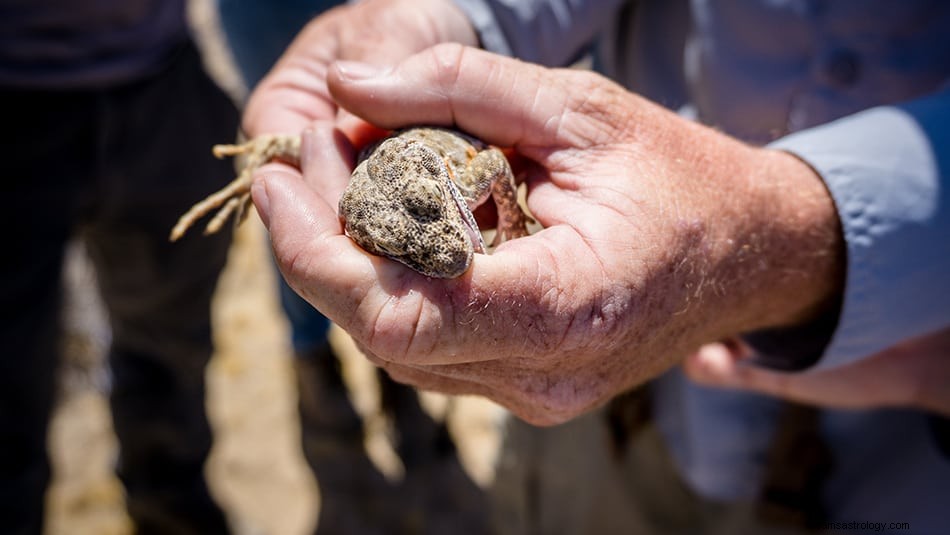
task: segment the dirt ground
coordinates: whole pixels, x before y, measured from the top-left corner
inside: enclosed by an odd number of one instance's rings
[[[277,302],[275,279],[262,226],[254,216],[238,230],[226,270],[220,281],[213,307],[216,352],[207,372],[209,412],[216,440],[207,471],[213,492],[227,512],[238,535],[272,534],[289,535],[311,532],[320,502],[314,481],[300,453],[288,329]],[[94,290],[94,278],[78,247],[70,256],[66,282],[73,290],[67,315],[66,356],[61,379],[64,388],[52,422],[49,442],[54,468],[54,480],[48,494],[47,532],[52,535],[118,535],[131,533],[131,525],[124,511],[122,487],[111,472],[117,449],[104,394],[108,389],[109,377],[100,360],[110,338]],[[490,484],[504,411],[485,400],[461,397],[449,404],[443,396],[423,394],[424,405],[436,416],[447,418],[465,468],[474,481],[482,485]],[[366,416],[368,452],[387,477],[399,478],[400,466],[388,443],[385,426],[374,414],[378,398],[371,366],[360,357],[345,333],[335,328],[330,338],[338,352],[344,356],[344,372],[356,407]],[[190,12],[207,55],[209,68],[231,94],[239,99],[243,91],[216,28],[212,0],[191,0]]]

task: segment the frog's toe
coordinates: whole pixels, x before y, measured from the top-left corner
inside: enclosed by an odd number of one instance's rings
[[[216,233],[223,225],[230,215],[236,211],[243,212],[250,199],[251,173],[246,169],[240,176],[224,188],[210,195],[190,208],[185,214],[180,217],[170,234],[169,239],[173,242],[179,239],[201,218],[217,208],[221,207],[208,224],[204,230],[205,235]]]
[[[300,135],[273,134],[260,136],[241,144],[229,144],[215,145],[212,150],[215,157],[243,156],[245,160],[238,165],[241,170],[237,178],[228,185],[191,207],[178,221],[172,230],[169,237],[170,241],[177,241],[201,218],[216,209],[220,208],[207,225],[203,234],[213,234],[219,231],[232,214],[236,214],[236,222],[240,223],[245,219],[251,203],[250,190],[254,171],[271,160],[279,159],[295,165],[299,165]]]

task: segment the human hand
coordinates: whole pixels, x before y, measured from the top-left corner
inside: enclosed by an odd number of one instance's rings
[[[912,407],[950,416],[950,328],[936,333],[907,341],[874,355],[848,365],[826,370],[798,372],[784,372],[771,370],[742,362],[752,356],[751,349],[737,342],[707,344],[684,361],[684,370],[690,378],[704,385],[753,391],[803,403],[842,409],[869,409],[885,407]]]
[[[351,169],[353,148],[332,122],[317,123],[305,138],[301,172],[276,163],[256,176],[253,198],[268,228],[279,267],[295,290],[354,337],[367,356],[398,380],[452,394],[477,394],[493,399],[528,421],[542,425],[564,421],[671,367],[700,344],[742,332],[807,320],[835,291],[842,260],[836,214],[822,183],[806,165],[788,154],[750,147],[663,110],[593,73],[573,70],[551,70],[455,45],[439,45],[373,75],[368,65],[332,64],[328,76],[329,88],[340,105],[379,127],[394,128],[411,124],[453,125],[492,144],[511,148],[527,161],[528,206],[545,230],[501,245],[491,256],[477,255],[471,269],[458,279],[430,280],[397,263],[365,253],[343,234],[335,206]]]
[[[262,80],[248,100],[243,119],[244,132],[251,137],[272,133],[298,134],[314,120],[328,120],[336,117],[338,110],[326,88],[326,76],[329,64],[336,60],[356,60],[375,65],[391,64],[436,43],[450,41],[473,45],[477,43],[477,38],[466,17],[453,3],[437,0],[368,0],[337,7],[315,18],[298,35],[268,75]]]

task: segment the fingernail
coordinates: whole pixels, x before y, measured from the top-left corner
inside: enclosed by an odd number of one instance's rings
[[[256,177],[252,183],[251,188],[252,198],[257,209],[258,214],[262,221],[265,227],[269,228],[270,211],[269,200],[265,179],[261,177]]]
[[[386,73],[388,69],[362,62],[341,60],[335,63],[335,67],[342,79],[352,81],[359,81],[379,76]]]

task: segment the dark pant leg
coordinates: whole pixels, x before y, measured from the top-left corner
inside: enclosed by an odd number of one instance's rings
[[[31,251],[29,266],[5,264],[0,273],[0,299],[3,309],[0,321],[0,450],[0,522],[4,533],[41,533],[44,495],[50,476],[49,462],[46,450],[46,437],[54,390],[57,323],[60,300],[59,276],[62,259],[62,240],[50,241],[44,251]],[[22,241],[33,235],[16,239],[16,245],[4,244],[7,254],[24,252]],[[26,271],[16,269],[25,266]]]
[[[294,361],[295,376],[297,380],[302,452],[315,477],[320,494],[320,503],[316,534],[358,533],[364,535],[403,533],[396,519],[400,517],[394,506],[397,496],[394,489],[372,463],[364,447],[363,423],[349,399],[338,361],[327,342],[305,354],[298,354]]]
[[[139,533],[222,533],[228,531],[223,514],[210,497],[203,474],[212,439],[205,411],[205,367],[212,354],[210,311],[211,298],[229,246],[230,231],[207,237],[193,231],[176,243],[168,242],[168,233],[177,218],[193,203],[226,184],[234,176],[230,164],[212,159],[210,145],[233,138],[237,125],[237,112],[222,92],[204,75],[196,51],[188,45],[167,70],[154,79],[111,92],[102,103],[103,136],[101,181],[103,189],[98,208],[84,236],[97,271],[114,333],[110,359],[114,385],[110,400],[115,428],[121,448],[117,471],[127,490],[128,509]]]
[[[5,125],[0,131],[0,160],[4,163],[0,177],[0,195],[5,201],[0,213],[0,226],[3,230],[3,257],[0,261],[0,529],[3,533],[38,534],[42,532],[44,495],[51,474],[45,443],[54,394],[59,311],[61,302],[61,268],[63,253],[81,197],[81,185],[88,178],[90,138],[89,95],[0,90],[0,113]]]

